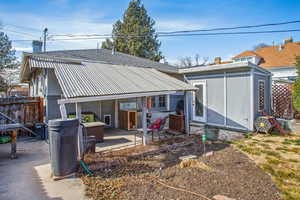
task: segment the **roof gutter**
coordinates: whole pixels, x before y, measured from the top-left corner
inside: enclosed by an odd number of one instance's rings
[[[173,94],[177,92],[175,91],[161,91],[159,92],[152,92],[138,93],[126,94],[112,95],[100,96],[82,97],[73,98],[61,99],[58,100],[58,104],[77,103],[87,102],[96,101],[108,100],[123,99],[141,97],[156,96],[160,95],[164,95]]]

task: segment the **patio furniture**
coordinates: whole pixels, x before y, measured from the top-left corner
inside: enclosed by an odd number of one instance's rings
[[[184,115],[172,114],[170,114],[169,117],[169,128],[171,131],[175,131],[183,133],[185,131],[184,120]]]
[[[160,138],[160,134],[163,130],[165,126],[167,118],[169,117],[167,116],[168,117],[160,118],[156,119],[153,123],[151,123],[147,129],[147,134],[151,133],[152,137],[152,141],[154,141],[154,132],[157,132],[159,140]],[[137,135],[139,135],[143,136],[143,131],[142,127],[141,129],[137,129],[137,133],[136,131],[134,142],[136,146],[136,139]],[[143,142],[143,137],[142,138],[142,144]]]
[[[95,136],[96,142],[102,142],[104,141],[103,137],[104,139],[104,129],[105,123],[101,122],[90,122],[88,123],[83,123],[84,127],[85,127],[86,135],[89,136]]]

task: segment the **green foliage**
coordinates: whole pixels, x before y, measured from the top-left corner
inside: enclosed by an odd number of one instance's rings
[[[17,68],[18,66],[15,55],[15,51],[13,50],[12,49],[11,41],[9,39],[7,35],[2,32],[0,32],[0,91],[6,91],[8,87],[8,75],[5,71],[9,68]]]
[[[300,73],[300,57],[296,57],[296,64],[297,72],[298,76],[294,86],[293,93],[293,102],[294,106],[297,111],[300,111],[300,77],[299,79]]]
[[[6,68],[12,68],[16,67],[16,62],[15,51],[13,50],[12,49],[11,41],[9,39],[7,35],[2,32],[0,32],[0,71],[1,71]]]
[[[154,28],[155,22],[151,17],[149,17],[145,8],[141,3],[140,0],[132,0],[129,5],[123,16],[123,21],[119,20],[114,24],[112,33],[113,37],[113,41],[108,39],[102,43],[102,47],[108,49],[112,49],[113,47],[116,51],[120,52],[157,61],[161,60],[163,57],[161,51],[159,51],[161,44],[157,39],[157,35]]]

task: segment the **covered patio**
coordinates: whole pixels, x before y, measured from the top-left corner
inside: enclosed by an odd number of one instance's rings
[[[121,111],[119,101],[131,99],[135,99],[137,105],[135,109],[141,113],[140,119],[143,136],[143,146],[148,143],[147,113],[150,111],[149,106],[149,99],[154,96],[175,94],[178,91],[184,92],[185,102],[185,133],[189,134],[189,100],[190,92],[196,90],[196,88],[184,82],[151,68],[146,68],[125,66],[104,64],[100,63],[83,62],[73,66],[66,65],[54,68],[56,76],[61,87],[64,98],[57,100],[60,107],[61,119],[68,119],[68,108],[71,105],[75,106],[76,114],[76,118],[82,119],[82,105],[87,103],[96,102],[102,103],[109,101],[113,102],[114,107],[111,111],[111,115],[113,119],[113,129],[120,130],[120,115]],[[98,147],[104,149],[109,146],[118,148],[124,144],[129,145],[133,143],[132,139],[134,135],[132,131],[123,132],[113,131],[106,128],[104,130],[105,137],[103,144],[99,144]],[[81,128],[79,131],[80,154],[83,154],[83,136]],[[135,130],[139,127],[135,125],[129,130]],[[120,139],[120,133],[127,136]],[[108,134],[111,131],[111,135]]]

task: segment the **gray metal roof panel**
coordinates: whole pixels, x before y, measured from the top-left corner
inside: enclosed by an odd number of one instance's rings
[[[114,95],[121,94],[142,93],[149,92],[172,91],[195,90],[194,87],[184,82],[158,71],[158,70],[152,68],[134,67],[130,66],[106,64],[94,62],[83,62],[80,64],[69,63],[56,61],[44,61],[41,59],[30,59],[29,64],[30,68],[53,68],[64,95],[67,98],[80,97]]]

